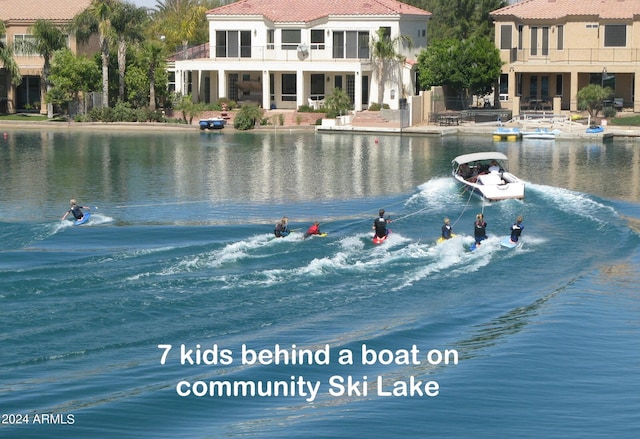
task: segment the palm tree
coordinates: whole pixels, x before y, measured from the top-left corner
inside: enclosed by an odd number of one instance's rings
[[[1,42],[6,34],[6,27],[3,21],[0,20],[0,62],[4,68],[8,71],[11,78],[12,84],[16,85],[20,84],[22,79],[18,65],[14,58],[13,53],[12,47]]]
[[[382,104],[384,92],[384,86],[388,75],[387,68],[387,64],[395,64],[401,70],[401,65],[406,60],[405,56],[397,52],[396,48],[402,44],[411,47],[412,41],[410,37],[406,35],[400,35],[392,39],[387,33],[387,28],[379,28],[372,43],[372,60],[377,66],[378,70],[377,74],[378,78],[378,104]],[[401,71],[399,73],[399,86],[402,87],[401,80]]]
[[[165,0],[164,8],[160,8],[160,4],[158,4],[159,11],[155,17],[161,17],[158,23],[162,23],[164,28],[164,34],[170,48],[174,42],[181,42],[183,53],[183,59],[187,59],[187,53],[189,42],[195,42],[201,33],[203,22],[206,22],[205,14],[206,10],[198,0]],[[182,93],[185,94],[186,78],[182,82],[183,86]]]
[[[66,39],[65,35],[61,29],[50,21],[42,19],[38,19],[31,28],[31,32],[34,37],[34,50],[42,56],[44,61],[43,70],[43,81],[46,87],[46,92],[49,93],[52,87],[50,79],[51,59],[55,51],[66,47]],[[48,118],[53,118],[53,106],[50,102],[47,106],[47,114]]]
[[[155,40],[151,40],[144,43],[142,47],[142,55],[148,66],[148,74],[150,86],[149,108],[152,111],[156,111],[155,80],[156,69],[163,64],[165,58],[164,45],[162,42]]]
[[[111,21],[114,9],[120,2],[120,0],[92,0],[89,7],[75,17],[72,25],[76,32],[76,37],[79,42],[87,42],[93,34],[98,33],[102,65],[102,96],[103,106],[109,106],[109,100],[108,87],[109,81],[108,77],[109,57],[110,42],[112,38],[113,31]]]
[[[155,33],[165,35],[168,48],[172,50],[180,45],[182,46],[185,56],[189,43],[196,43],[207,41],[208,35],[208,30],[205,13],[207,9],[201,0],[164,0],[164,2],[157,0],[157,11],[154,15]]]
[[[125,84],[126,60],[126,52],[128,43],[140,42],[144,40],[143,30],[143,26],[148,19],[146,8],[138,8],[132,3],[126,1],[116,5],[112,12],[111,25],[115,35],[117,46],[119,81],[119,100],[124,102]]]

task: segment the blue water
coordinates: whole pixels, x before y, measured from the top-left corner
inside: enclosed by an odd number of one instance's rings
[[[532,437],[636,437],[640,431],[640,240],[639,143],[626,139],[596,145],[575,141],[552,144],[494,143],[490,139],[296,133],[147,133],[10,131],[0,143],[0,238],[0,376],[1,438],[41,438],[260,437],[269,438]],[[512,171],[527,181],[526,198],[487,205],[461,191],[447,175],[452,157],[463,153],[497,149],[509,155]],[[179,396],[182,390],[199,389],[211,382],[283,384],[284,396]],[[243,364],[242,346],[266,354],[278,348],[330,354],[305,364]],[[391,215],[393,233],[384,245],[372,245],[370,225],[381,206]],[[71,197],[92,208],[91,220],[81,227],[60,220]],[[509,251],[498,244],[517,215],[524,215],[523,247]],[[217,364],[181,364],[180,345],[189,351],[218,349]],[[469,252],[475,214],[485,213],[489,238],[477,251]],[[438,386],[436,395],[390,396],[412,380]],[[295,232],[283,239],[272,238],[273,223],[286,214]],[[444,216],[450,218],[458,238],[436,245]],[[302,240],[302,234],[315,219],[329,235]],[[362,346],[383,355],[375,364],[362,364]],[[350,377],[361,384],[345,395],[336,384]],[[307,386],[297,381],[319,386],[313,401]],[[448,365],[437,353],[457,354]]]

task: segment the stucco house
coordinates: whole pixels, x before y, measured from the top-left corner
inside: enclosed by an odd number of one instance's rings
[[[46,105],[43,105],[45,89],[42,78],[44,61],[41,56],[24,50],[23,42],[34,39],[30,29],[38,19],[45,19],[61,26],[67,25],[75,15],[88,8],[92,0],[0,0],[0,18],[6,26],[6,34],[2,40],[2,44],[11,44],[14,48],[14,58],[18,64],[22,79],[19,85],[13,85],[9,74],[0,61],[0,112],[14,112],[32,108],[46,112]],[[74,53],[88,53],[88,46],[79,47],[73,35],[69,35],[67,44]]]
[[[361,110],[376,102],[388,104],[393,110],[399,108],[402,99],[417,94],[416,59],[420,51],[427,46],[427,26],[431,13],[394,0],[241,0],[237,2],[206,11],[210,38],[208,46],[202,50],[187,51],[185,56],[178,52],[173,68],[175,72],[175,89],[183,94],[190,93],[197,102],[214,102],[222,97],[241,102],[253,101],[265,108],[286,108],[295,109],[302,105],[319,106],[336,87],[348,92],[356,110]],[[371,46],[380,28],[393,40],[403,35],[413,44],[399,44],[396,51],[405,56],[407,61],[390,63],[382,70],[378,68]]]
[[[610,87],[615,91],[609,103],[619,108],[627,108],[640,113],[640,0],[525,0],[491,12],[491,16],[495,21],[495,41],[504,63],[500,83],[500,99],[502,107],[512,109],[514,114],[527,109],[547,109],[555,111],[578,111],[577,91],[591,83]]]

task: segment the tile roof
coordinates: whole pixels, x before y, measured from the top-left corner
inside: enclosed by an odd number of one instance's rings
[[[304,23],[330,16],[385,15],[391,16],[406,15],[421,15],[428,17],[432,13],[395,0],[240,0],[233,3],[207,11],[207,15],[222,16],[248,16],[261,15],[274,22],[293,22]]]
[[[87,8],[90,4],[92,0],[0,0],[0,20],[7,22],[12,20],[23,21],[34,21],[38,19],[59,20],[68,20],[72,18],[77,14]]]
[[[510,5],[492,12],[491,16],[496,18],[510,16],[516,17],[522,19],[549,19],[556,20],[572,16],[582,16],[586,17],[593,16],[605,19],[632,19],[640,14],[640,0],[525,0],[518,3]]]

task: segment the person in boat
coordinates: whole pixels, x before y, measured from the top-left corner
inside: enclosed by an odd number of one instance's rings
[[[510,238],[511,242],[516,243],[517,243],[522,232],[524,228],[524,225],[522,224],[523,220],[523,216],[518,216],[515,223],[511,226],[511,231]]]
[[[316,220],[308,229],[304,235],[303,238],[304,239],[308,238],[309,236],[316,235],[320,235],[321,233],[320,229],[319,228],[320,223]]]
[[[467,180],[473,177],[473,172],[469,165],[466,163],[464,163],[460,165],[458,172],[459,175],[466,180]]]
[[[280,221],[277,222],[274,229],[274,233],[275,237],[284,237],[289,235],[290,231],[288,228],[288,219],[287,217],[283,217]]]
[[[375,230],[375,235],[380,238],[387,236],[389,232],[387,228],[387,224],[391,223],[391,220],[387,217],[385,219],[385,210],[380,208],[379,213],[379,217],[374,220],[372,228]]]
[[[489,174],[490,173],[494,172],[498,173],[501,171],[500,167],[496,161],[494,160],[492,160],[488,169]]]
[[[442,231],[441,235],[442,239],[447,240],[451,238],[453,233],[453,231],[452,227],[450,223],[450,219],[448,218],[444,218],[444,223],[442,227]]]
[[[487,223],[484,220],[484,214],[480,213],[476,215],[476,220],[474,223],[474,231],[475,245],[480,246],[483,240],[487,239],[486,232]]]
[[[75,199],[71,199],[70,202],[70,209],[63,215],[62,220],[65,220],[70,213],[74,216],[75,220],[81,220],[84,216],[84,212],[83,214],[82,209],[85,209],[90,210],[90,207],[86,206],[79,206],[76,201]]]

